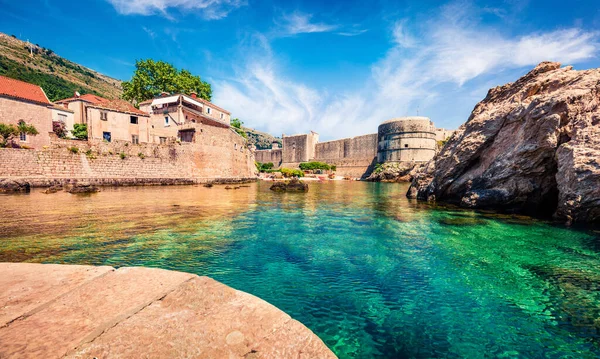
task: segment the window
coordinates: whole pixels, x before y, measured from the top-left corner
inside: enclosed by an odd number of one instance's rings
[[[159,140],[160,144],[166,144],[166,142],[167,138],[165,137],[159,137]]]
[[[221,120],[222,119],[224,118],[224,114],[222,112],[220,115]]]
[[[101,111],[100,114],[100,119],[104,121],[107,121],[107,112],[105,111]]]
[[[137,135],[132,135],[132,143],[135,144],[139,144],[139,136]]]
[[[138,117],[136,116],[130,116],[130,124],[138,124]]]
[[[19,137],[20,141],[27,141],[27,134],[24,132],[20,132]],[[25,125],[25,122],[22,120],[21,119],[18,123],[19,126]]]
[[[109,132],[103,132],[103,140],[108,141],[106,142],[111,142],[111,133]]]
[[[58,121],[60,121],[64,123],[66,123],[67,115],[62,114],[58,114]]]
[[[207,108],[207,114],[210,114],[211,112],[211,110],[208,106]]]
[[[169,126],[169,117],[167,116],[165,116],[165,121],[164,126],[167,127]]]

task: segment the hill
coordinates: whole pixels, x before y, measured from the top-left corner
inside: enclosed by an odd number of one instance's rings
[[[51,50],[36,44],[30,44],[15,37],[0,33],[0,75],[36,84],[42,87],[51,101],[55,101],[63,98],[71,97],[76,90],[82,94],[91,93],[111,99],[120,97],[122,93],[121,81],[104,75],[63,58],[56,54]]]
[[[281,138],[275,137],[267,133],[261,132],[247,127],[243,127],[244,131],[246,131],[248,138],[248,142],[255,145],[258,150],[271,149],[273,141],[277,141],[282,148],[282,142]]]

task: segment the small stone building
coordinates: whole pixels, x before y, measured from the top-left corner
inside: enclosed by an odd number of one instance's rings
[[[136,108],[128,102],[120,99],[108,99],[92,94],[79,95],[77,92],[74,97],[56,101],[57,104],[74,112],[74,124],[87,124],[88,128],[88,138],[94,140],[94,139],[110,141],[118,140],[136,143],[144,143],[151,142],[149,123],[150,116],[146,113]],[[74,128],[68,128],[70,132]]]
[[[194,142],[197,135],[202,132],[204,126],[209,126],[225,128],[229,128],[231,119],[230,112],[219,107],[206,100],[199,98],[196,94],[192,93],[191,95],[179,94],[172,95],[163,93],[160,97],[140,103],[140,109],[150,116],[150,141],[156,143],[163,143],[172,140],[179,140],[182,142]]]
[[[18,126],[21,122],[35,127],[38,132],[38,135],[33,136],[22,133],[16,141],[19,145],[39,149],[50,144],[50,137],[49,133],[52,132],[52,122],[50,109],[53,105],[48,99],[42,88],[36,85],[6,77],[0,75],[0,123]]]
[[[434,124],[428,117],[403,117],[389,120],[382,123],[378,129],[378,163],[391,162],[424,162],[428,161],[434,157],[436,152],[436,133]]]
[[[319,135],[315,132],[312,131],[308,134],[303,134],[288,136],[284,134],[283,136],[283,147],[282,162],[285,164],[295,164],[309,161],[315,157],[315,147],[319,140]]]

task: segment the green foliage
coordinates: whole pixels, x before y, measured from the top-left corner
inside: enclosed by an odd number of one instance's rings
[[[87,158],[90,159],[94,159],[97,157],[92,153],[94,152],[90,149],[88,149],[85,153]]]
[[[446,138],[448,139],[442,140],[437,141],[437,146],[440,150],[441,149],[445,146],[449,139],[450,138]]]
[[[139,151],[138,156],[140,159],[144,159],[145,157],[145,156],[141,151],[140,153]]]
[[[126,81],[122,83],[124,99],[138,103],[153,98],[162,92],[173,93],[180,93],[189,94],[193,92],[197,93],[200,98],[210,101],[212,96],[212,90],[210,84],[201,80],[200,76],[195,76],[185,69],[179,70],[169,63],[162,61],[156,61],[149,59],[136,61],[136,69],[130,81]]]
[[[374,171],[372,171],[376,174],[377,174],[381,173],[384,169],[382,164],[381,163],[377,163],[375,166]]]
[[[37,135],[38,133],[37,129],[32,125],[28,125],[21,121],[18,126],[8,124],[10,125],[0,123],[0,148],[3,148],[7,146],[9,142],[10,142],[21,133],[25,133],[28,135]]]
[[[257,169],[260,172],[267,172],[268,170],[272,170],[274,166],[274,164],[270,162],[269,163],[265,163],[255,162]]]
[[[123,161],[126,157],[126,154],[123,152],[122,151],[119,155],[119,156]]]
[[[235,118],[231,120],[231,127],[241,136],[246,139],[248,138],[246,131],[242,128],[243,122],[238,119],[239,118]]]
[[[304,172],[301,170],[296,169],[282,168],[281,171],[284,177],[288,178],[295,177],[304,177]]]
[[[75,154],[79,153],[79,148],[74,146],[70,146],[72,147],[67,147],[67,148],[71,153]]]
[[[302,163],[301,162],[299,166],[301,170],[305,171],[312,170],[330,170],[331,166],[323,162],[314,161],[312,162],[308,162]]]
[[[337,170],[337,166],[335,165],[331,165],[331,169],[332,171],[336,171]]]
[[[50,101],[54,101],[73,96],[73,92],[77,91],[83,94],[88,93],[101,94],[71,82],[65,80],[59,77],[29,68],[24,65],[0,55],[0,75],[35,84],[43,88]],[[62,59],[53,55],[53,59]]]
[[[88,133],[87,124],[74,124],[74,129],[72,132],[73,137],[80,140],[87,140],[88,138]]]

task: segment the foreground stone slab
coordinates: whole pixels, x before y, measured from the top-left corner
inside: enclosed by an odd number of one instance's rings
[[[123,268],[116,270],[109,267],[69,266],[53,266],[54,274],[50,277],[45,275],[47,265],[0,263],[0,278],[4,278],[9,268],[15,273],[15,267],[24,266],[21,272],[38,272],[37,282],[43,282],[47,276],[49,283],[36,285],[48,293],[60,293],[47,289],[62,286],[55,278],[60,278],[57,268],[64,268],[66,273],[92,276],[91,271],[98,272],[93,279],[69,287],[47,302],[39,301],[37,308],[20,311],[21,317],[0,326],[0,357],[31,358],[44,357],[95,358],[335,358],[332,352],[307,328],[270,304],[244,292],[238,291],[211,279],[190,274],[149,268]],[[5,287],[13,293],[24,285],[13,281]],[[0,305],[4,306],[4,296],[0,296]],[[31,275],[22,279],[31,280],[35,277]],[[0,284],[9,283],[0,279]]]

